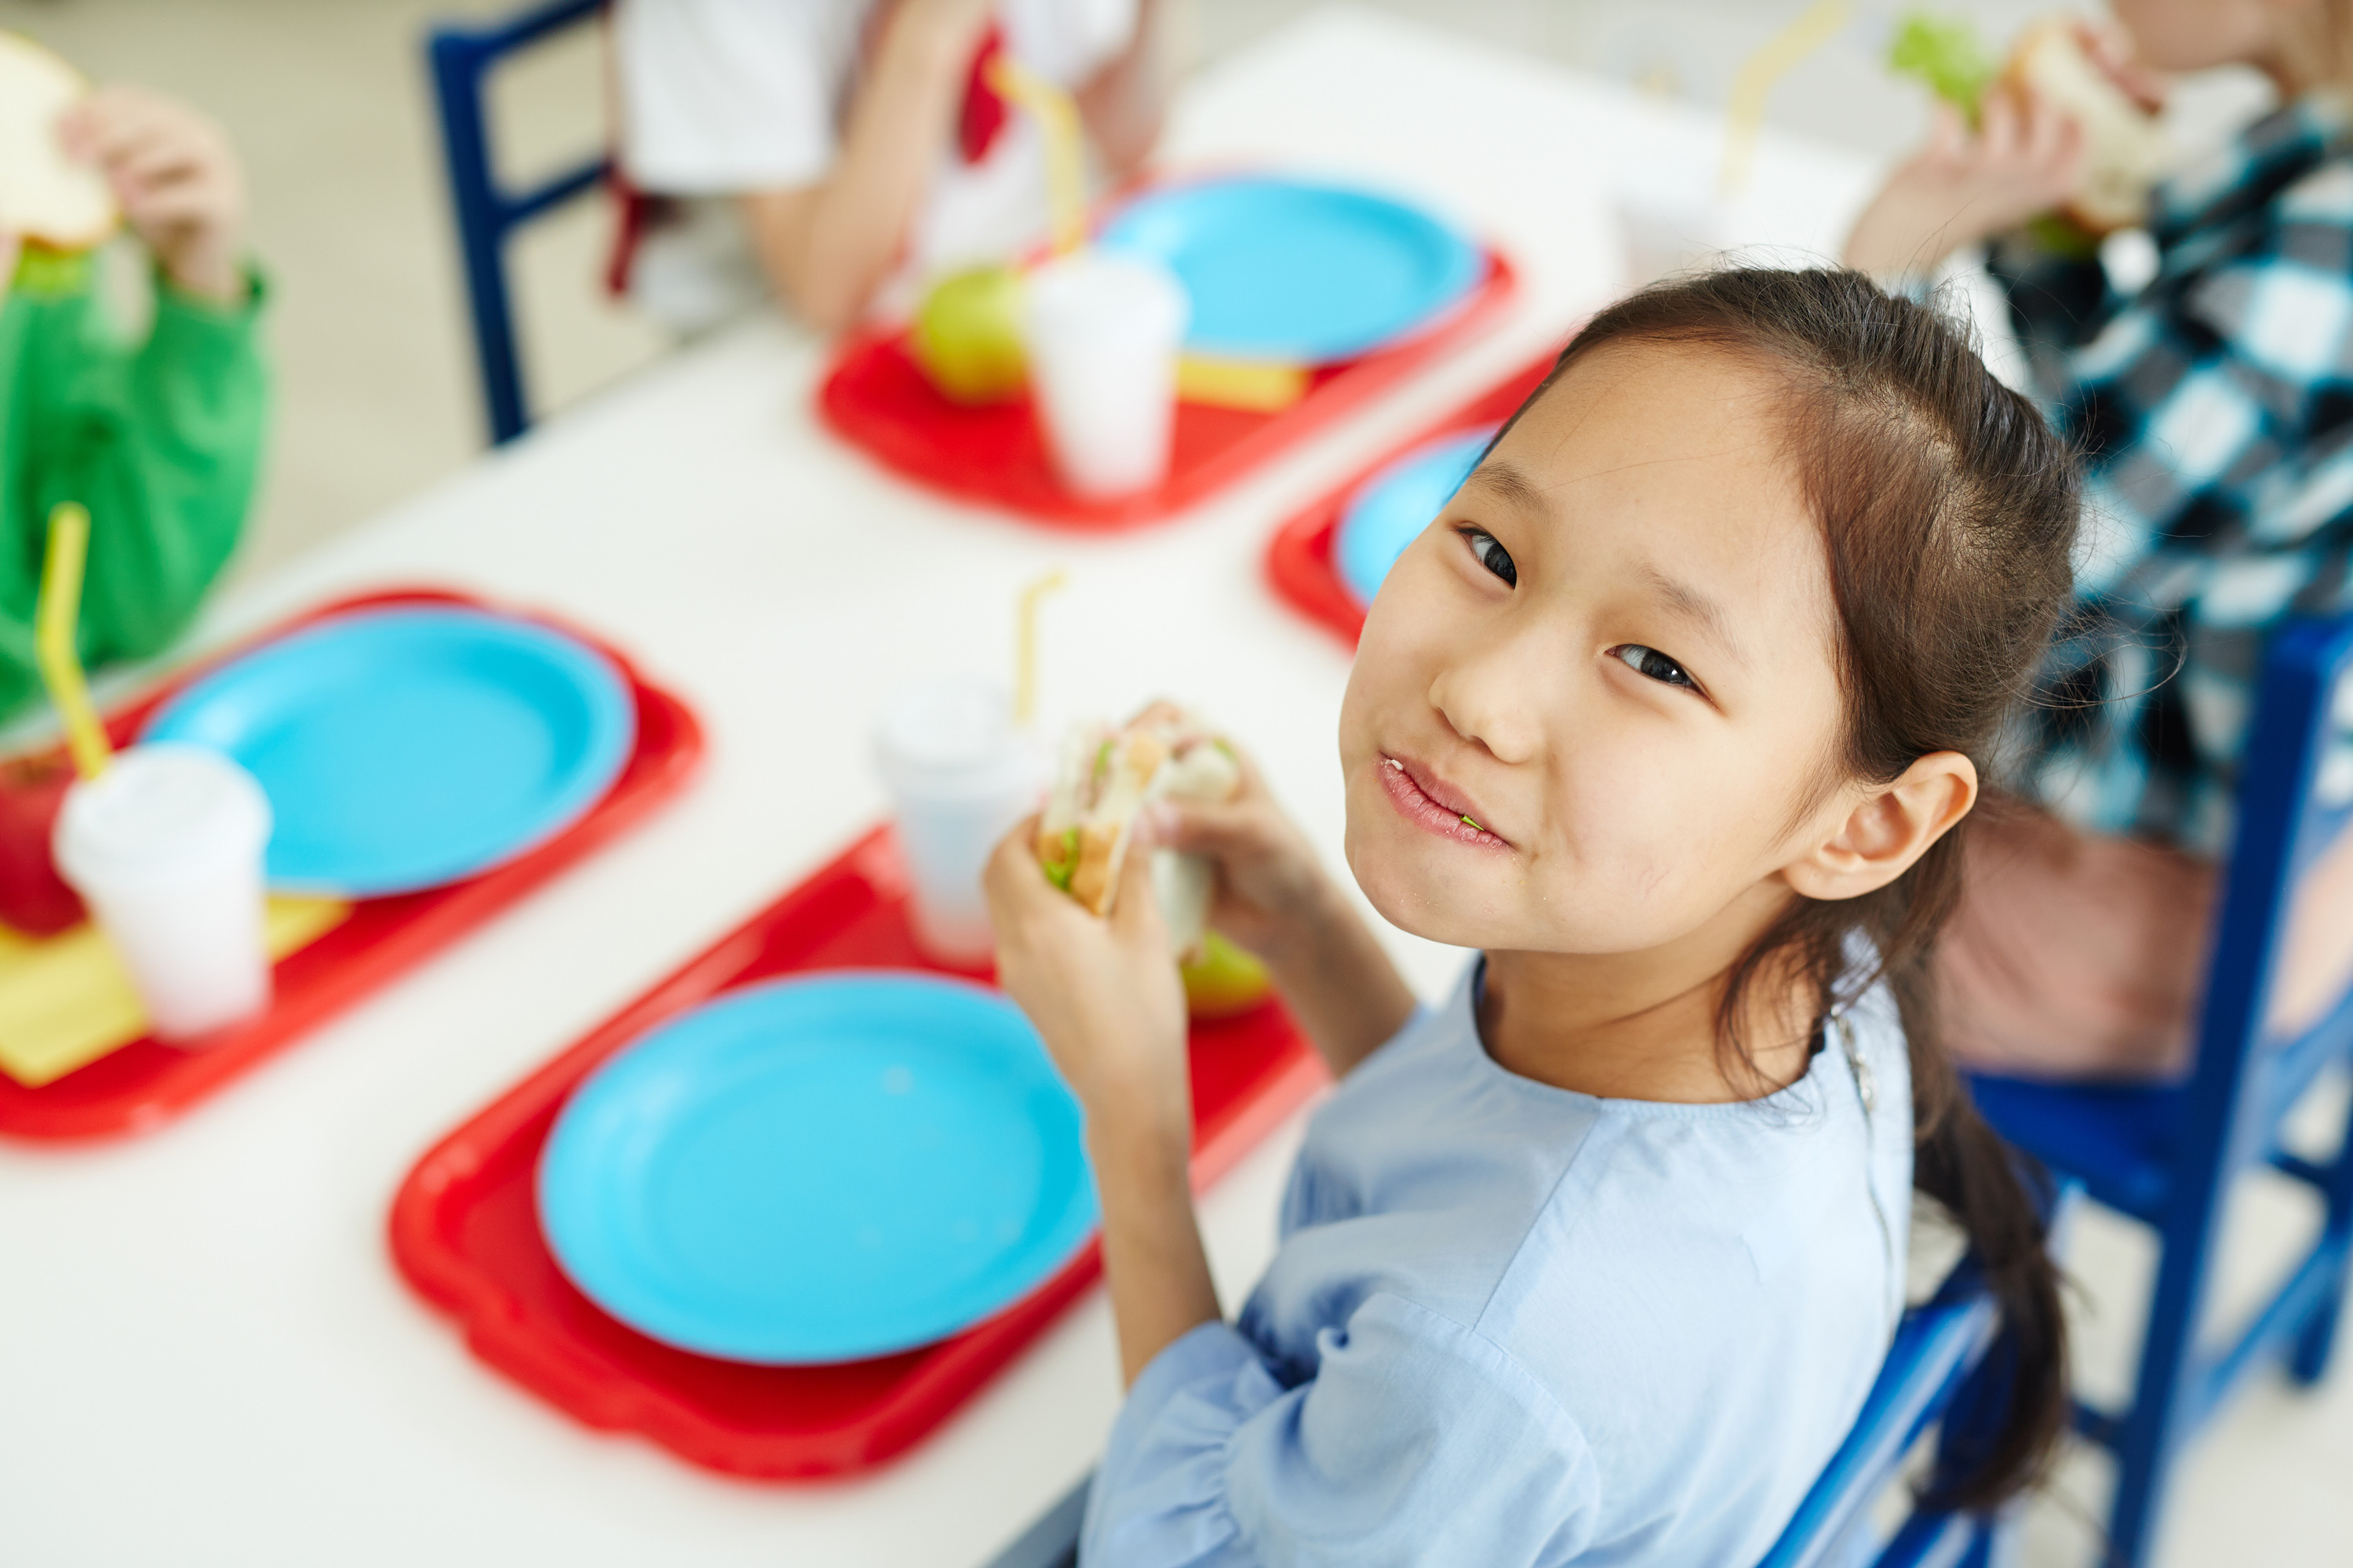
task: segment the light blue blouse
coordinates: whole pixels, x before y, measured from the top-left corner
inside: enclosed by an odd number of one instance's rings
[[[1913,1124],[1905,1042],[1891,994],[1878,988],[1850,1008],[1852,1050],[1836,1026],[1798,1084],[1759,1102],[1703,1106],[1595,1099],[1508,1073],[1484,1051],[1472,1015],[1476,966],[1442,1006],[1424,1011],[1356,1069],[1314,1117],[1285,1200],[1280,1251],[1235,1325],[1205,1324],[1166,1348],[1139,1376],[1115,1425],[1087,1508],[1081,1560],[1105,1568],[1258,1564],[1673,1565],[1744,1568],[1769,1546],[1858,1414],[1902,1311]]]

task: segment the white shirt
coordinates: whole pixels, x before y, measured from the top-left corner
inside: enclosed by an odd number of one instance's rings
[[[621,160],[635,184],[652,195],[715,199],[812,184],[824,177],[839,154],[840,132],[878,15],[877,0],[617,0],[612,21],[621,105]],[[1043,143],[1035,124],[1010,108],[1008,122],[980,163],[966,166],[955,147],[943,148],[926,200],[907,243],[908,274],[920,279],[976,260],[1001,258],[1043,237],[1047,220]],[[683,224],[649,237],[634,271],[632,292],[651,311],[688,330],[709,324],[765,291],[731,202],[691,202]],[[997,0],[1006,50],[1044,79],[1074,89],[1125,48],[1137,23],[1137,0]]]

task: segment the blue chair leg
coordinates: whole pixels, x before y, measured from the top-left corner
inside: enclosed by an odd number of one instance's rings
[[[494,55],[472,37],[444,31],[428,39],[427,53],[442,121],[444,155],[464,265],[486,418],[494,445],[510,441],[528,428],[527,405],[517,355],[502,246],[507,221],[490,181],[491,163],[482,102],[483,75]]]
[[[2353,1108],[2348,1108],[2347,1126],[2322,1187],[2327,1213],[2319,1246],[2335,1249],[2335,1280],[2298,1334],[2287,1364],[2291,1375],[2298,1384],[2307,1386],[2319,1383],[2327,1371],[2348,1282],[2353,1283],[2348,1265],[2353,1263]]]
[[[2142,1568],[2151,1559],[2168,1471],[2196,1417],[2191,1406],[2202,1396],[2195,1350],[2213,1245],[2213,1215],[2205,1211],[2189,1223],[2168,1227],[2146,1330],[2131,1412],[2118,1426],[2113,1448],[2116,1466],[2116,1491],[2110,1512],[2108,1563],[2114,1568]]]

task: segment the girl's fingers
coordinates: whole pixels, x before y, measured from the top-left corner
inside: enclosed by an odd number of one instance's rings
[[[1140,823],[1124,860],[1110,918],[1112,927],[1124,944],[1133,944],[1157,952],[1166,951],[1167,936],[1152,880],[1153,850],[1159,847],[1148,827]]]
[[[2070,131],[2076,125],[2075,118],[2062,107],[2046,98],[2039,96],[2033,100],[2031,146],[2033,161],[2039,167],[2049,167],[2064,153]]]
[[[2072,29],[2082,50],[2121,90],[2146,112],[2156,113],[2162,110],[2168,86],[2164,78],[2138,61],[2129,37],[2114,25],[2081,18],[2074,21]]]
[[[192,182],[144,193],[124,202],[124,213],[135,223],[150,225],[173,225],[212,221],[221,216],[221,200],[218,193],[207,185]]]
[[[2088,147],[2088,137],[2082,123],[2069,116],[2059,131],[2050,170],[2054,199],[2063,196],[2073,190],[2081,175]]]
[[[1162,801],[1151,807],[1146,817],[1157,840],[1169,848],[1222,858],[1246,858],[1269,849],[1272,837],[1264,806],[1245,797],[1219,804]]]
[[[126,178],[142,183],[157,183],[179,174],[208,171],[213,165],[207,154],[209,150],[185,138],[168,136],[149,141],[118,157],[108,159],[106,167],[119,179]]]
[[[1129,721],[1131,726],[1149,723],[1159,724],[1180,722],[1185,716],[1182,709],[1173,701],[1164,699],[1155,699],[1148,703]]]
[[[1046,878],[1038,861],[1034,847],[1039,817],[1033,813],[999,841],[984,869],[984,889],[991,905],[1016,909],[1034,906],[1041,894],[1058,898],[1061,895]]]
[[[1981,156],[1987,163],[2006,161],[2015,155],[2019,138],[2019,110],[2014,95],[2006,91],[1996,91],[1987,95],[1980,111],[1978,146]]]
[[[1964,152],[1967,141],[1967,128],[1958,110],[1942,99],[1933,104],[1926,150],[1927,155],[1939,161],[1957,161]]]
[[[158,142],[182,139],[174,135],[184,123],[176,115],[146,102],[111,103],[94,99],[86,105],[81,122],[90,152],[102,162],[135,155],[141,150]]]

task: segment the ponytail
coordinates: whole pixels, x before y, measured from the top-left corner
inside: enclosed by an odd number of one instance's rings
[[[2058,1271],[2047,1245],[2047,1221],[2050,1178],[2031,1158],[2009,1146],[1983,1119],[1931,1036],[1931,1048],[1912,1047],[1915,1124],[1915,1189],[1940,1203],[1963,1230],[2000,1312],[2000,1336],[1990,1353],[2005,1365],[2008,1387],[2000,1413],[1974,1412],[1972,1441],[1945,1444],[1938,1471],[1927,1480],[1923,1503],[1945,1510],[1988,1510],[2042,1479],[2070,1422],[2068,1356]]]

